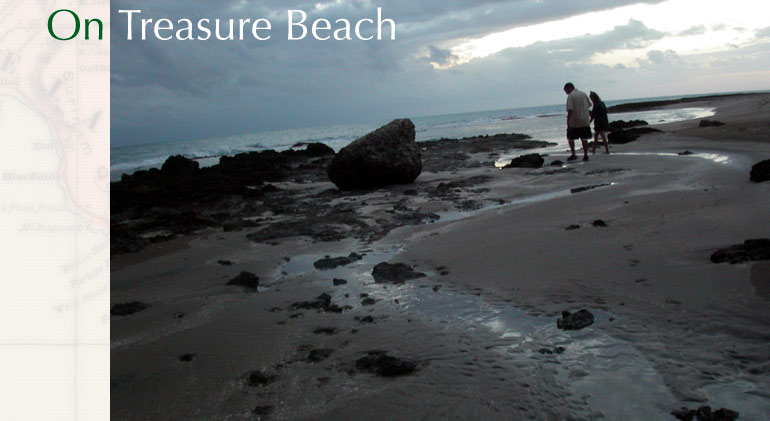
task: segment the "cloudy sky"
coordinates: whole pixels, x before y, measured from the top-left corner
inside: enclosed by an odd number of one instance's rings
[[[579,88],[596,90],[606,100],[684,94],[770,89],[770,24],[762,12],[766,0],[580,0],[370,0],[330,1],[242,0],[112,1],[111,80],[112,145],[116,146],[231,135],[277,129],[387,120],[396,118],[563,103],[562,85],[570,80]],[[248,36],[244,41],[190,41],[126,40],[126,17],[117,13],[119,9],[142,9],[142,17],[180,19],[268,18],[273,24],[270,41],[258,41]],[[376,7],[383,8],[383,16],[397,21],[396,40],[368,41],[287,41],[287,9],[305,10],[310,20],[318,18],[355,20],[376,17]]]

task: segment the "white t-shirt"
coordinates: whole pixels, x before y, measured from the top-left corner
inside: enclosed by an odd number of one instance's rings
[[[590,118],[589,109],[591,105],[589,98],[584,92],[574,89],[568,96],[566,106],[566,111],[573,110],[572,114],[568,122],[568,127],[572,128],[587,127],[590,125]]]

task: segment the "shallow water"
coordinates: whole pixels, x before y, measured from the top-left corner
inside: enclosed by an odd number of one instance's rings
[[[709,160],[718,164],[732,164],[736,161],[734,158],[726,154],[711,152],[699,152],[688,155],[680,155],[679,153],[659,152],[620,152],[613,155],[630,156],[660,156],[673,157],[680,156],[684,158],[692,157]]]
[[[368,251],[362,261],[328,271],[317,271],[311,263],[325,256],[318,255],[297,256],[280,268],[279,272],[294,275],[322,275],[314,278],[340,277],[349,281],[343,291],[353,298],[347,298],[335,291],[333,301],[341,305],[357,305],[359,294],[364,293],[386,304],[389,311],[448,329],[449,335],[463,336],[498,355],[499,359],[517,368],[531,378],[532,387],[537,387],[539,377],[548,377],[546,384],[556,381],[558,387],[562,387],[577,400],[585,402],[590,410],[586,415],[602,414],[609,419],[642,419],[665,418],[671,409],[676,408],[677,401],[653,366],[632,343],[616,339],[602,331],[602,326],[619,322],[614,315],[600,309],[590,309],[596,318],[592,326],[577,332],[562,331],[556,327],[556,317],[532,316],[505,302],[494,302],[474,291],[461,291],[440,285],[440,277],[434,272],[415,266],[415,270],[424,272],[429,276],[400,285],[375,284],[370,274],[374,263],[388,260],[397,253],[395,248]],[[555,352],[558,347],[564,347],[562,354]]]
[[[437,222],[447,222],[459,220],[467,218],[488,210],[496,209],[501,210],[516,206],[536,203],[553,199],[570,196],[572,194],[579,194],[571,192],[575,188],[585,187],[583,186],[575,186],[574,188],[566,189],[532,195],[523,196],[502,204],[496,204],[487,206],[474,210],[453,210],[435,213],[441,218]],[[605,182],[606,184],[593,186],[590,190],[601,188],[609,187],[618,183],[614,182]]]

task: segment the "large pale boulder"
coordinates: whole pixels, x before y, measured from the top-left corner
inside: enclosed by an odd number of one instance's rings
[[[337,153],[327,169],[328,177],[340,190],[368,189],[381,187],[394,184],[410,184],[420,175],[422,167],[421,150],[415,141],[415,127],[410,119],[398,119],[356,140],[342,149]]]

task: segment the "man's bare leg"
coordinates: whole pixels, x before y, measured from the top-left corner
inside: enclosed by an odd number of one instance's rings
[[[588,144],[587,139],[581,139],[584,155],[583,159],[584,161],[588,161]]]
[[[575,144],[574,140],[568,140],[571,152],[571,155],[568,159],[568,160],[572,160],[576,159],[575,150]]]
[[[597,141],[598,143],[598,138],[599,134],[600,133],[596,132],[594,134],[594,141],[592,150],[592,154],[595,154],[596,147]]]

